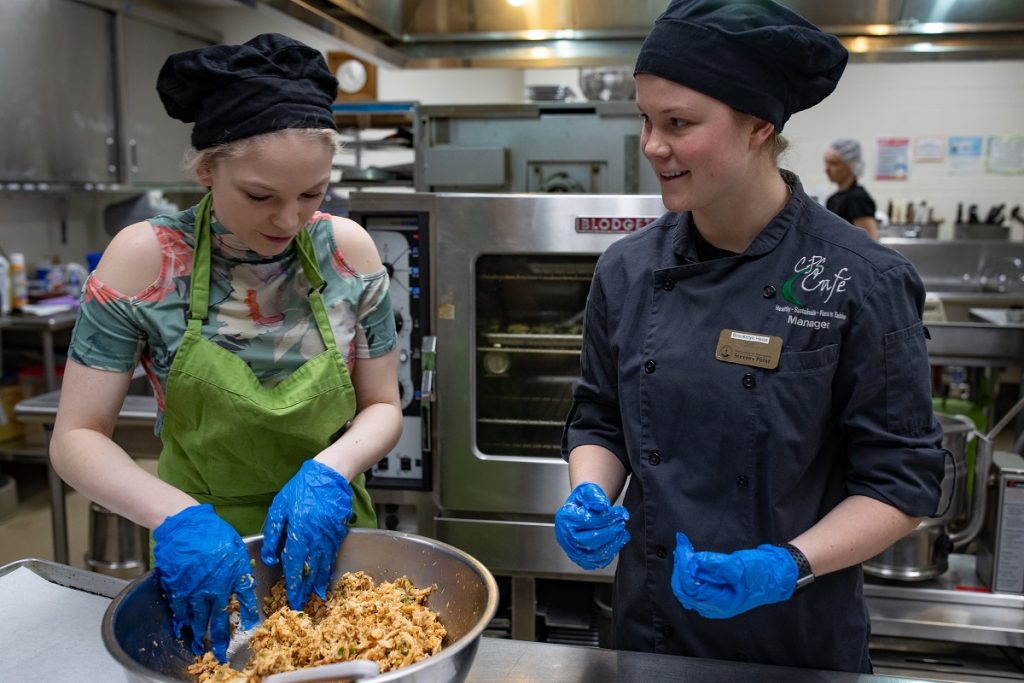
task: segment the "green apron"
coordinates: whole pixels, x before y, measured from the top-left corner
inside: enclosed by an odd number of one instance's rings
[[[208,314],[210,270],[210,212],[213,194],[207,194],[197,208],[193,265],[190,288],[190,312],[186,332],[169,370],[158,477],[204,503],[208,503],[243,536],[261,534],[267,511],[275,495],[305,462],[336,441],[356,412],[355,392],[345,361],[338,350],[322,296],[324,283],[309,234],[304,229],[295,237],[302,269],[310,284],[309,302],[326,350],[308,361],[273,388],[264,388],[243,359],[202,336],[202,325]],[[354,493],[351,526],[376,527],[376,519],[362,473],[349,482]]]

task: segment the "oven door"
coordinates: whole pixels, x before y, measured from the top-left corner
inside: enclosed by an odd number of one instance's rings
[[[443,514],[466,513],[482,517],[543,516],[536,521],[548,523],[569,492],[568,475],[560,453],[562,429],[570,405],[572,382],[578,377],[583,314],[596,260],[608,245],[664,212],[660,197],[595,195],[437,195],[431,214],[432,233],[436,237],[434,279],[437,346],[437,432],[436,497]]]

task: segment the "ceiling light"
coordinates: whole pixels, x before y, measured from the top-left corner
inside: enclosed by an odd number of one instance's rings
[[[514,7],[520,7],[526,4],[526,0],[507,0],[508,4]]]

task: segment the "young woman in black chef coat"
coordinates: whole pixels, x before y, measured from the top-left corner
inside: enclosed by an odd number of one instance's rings
[[[778,168],[779,134],[791,114],[815,105],[833,91],[848,58],[840,42],[790,11],[767,0],[673,0],[644,41],[635,68],[644,153],[657,173],[668,214],[610,247],[598,263],[588,301],[581,366],[563,442],[573,491],[556,516],[556,536],[570,558],[587,569],[605,566],[618,555],[614,605],[616,646],[623,649],[868,673],[868,623],[859,564],[887,547],[936,511],[944,462],[940,427],[932,414],[925,335],[921,320],[925,289],[910,262],[809,199],[796,176]],[[623,506],[612,505],[629,479]]]

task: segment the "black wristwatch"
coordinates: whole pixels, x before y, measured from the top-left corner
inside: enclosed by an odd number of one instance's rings
[[[787,543],[777,544],[789,553],[797,565],[798,575],[794,591],[798,590],[808,585],[814,581],[815,577],[811,569],[809,562],[803,552],[791,544]]]

